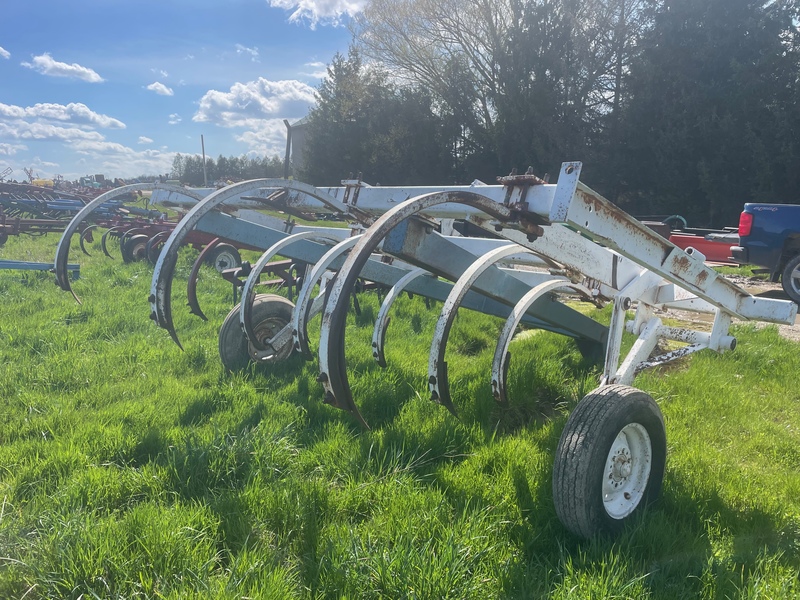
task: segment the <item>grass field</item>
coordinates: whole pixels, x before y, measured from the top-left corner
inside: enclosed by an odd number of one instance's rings
[[[315,363],[293,359],[272,369],[226,375],[218,359],[216,331],[231,306],[231,289],[212,269],[204,270],[198,290],[208,323],[190,316],[180,295],[195,253],[182,253],[173,304],[184,353],[147,316],[152,266],[107,260],[95,244],[92,258],[73,251],[83,270],[74,287],[84,305],[55,287],[52,275],[0,270],[0,598],[655,598],[800,598],[800,345],[780,338],[773,327],[735,326],[738,349],[723,356],[704,351],[686,361],[640,375],[635,384],[655,397],[665,415],[668,440],[667,468],[661,501],[617,539],[580,540],[567,533],[555,517],[550,480],[554,450],[570,409],[595,385],[597,375],[568,340],[546,333],[523,336],[512,344],[511,409],[495,408],[489,382],[491,358],[501,322],[462,310],[452,331],[447,360],[460,421],[427,399],[425,379],[431,333],[437,314],[417,298],[399,302],[388,333],[387,370],[380,370],[370,356],[369,343],[378,303],[374,295],[361,296],[362,316],[350,315],[347,353],[355,399],[373,429],[364,432],[350,416],[322,404]],[[0,258],[53,261],[57,236],[11,239],[0,251]]]

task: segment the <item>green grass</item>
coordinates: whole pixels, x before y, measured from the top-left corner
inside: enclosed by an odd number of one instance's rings
[[[595,385],[596,374],[568,340],[544,332],[522,337],[512,344],[511,407],[495,407],[489,383],[490,362],[501,322],[462,310],[452,331],[448,355],[451,389],[461,419],[429,401],[425,382],[428,350],[438,309],[427,310],[419,297],[398,302],[388,333],[387,371],[372,362],[369,344],[378,302],[374,295],[361,295],[362,315],[349,317],[346,350],[355,399],[373,430],[362,431],[350,416],[322,404],[315,363],[292,359],[272,369],[225,375],[217,355],[216,331],[231,305],[231,289],[213,270],[204,269],[198,290],[208,323],[188,315],[182,293],[195,252],[182,253],[172,304],[185,353],[147,318],[151,266],[107,260],[95,242],[91,259],[73,251],[83,270],[74,285],[82,306],[52,284],[53,275],[2,271],[0,279],[0,598],[790,598],[800,596],[800,395],[800,346],[779,337],[775,329],[737,326],[738,350],[724,355],[702,352],[682,363],[640,375],[635,384],[653,395],[664,412],[668,436],[667,471],[661,501],[616,539],[580,540],[567,533],[555,517],[550,480],[554,451],[569,410]],[[0,251],[1,258],[53,260],[57,237],[11,239]],[[318,318],[310,334],[318,340]]]

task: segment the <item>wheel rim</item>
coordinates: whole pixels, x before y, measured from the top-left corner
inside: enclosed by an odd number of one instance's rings
[[[800,295],[800,262],[791,272],[789,279],[789,284],[792,289],[796,294]]]
[[[613,442],[605,463],[602,490],[604,507],[608,515],[615,519],[625,518],[638,506],[644,494],[650,474],[652,458],[652,446],[649,434],[641,424],[631,422],[621,430]]]
[[[292,344],[288,343],[280,348],[276,349],[269,345],[269,340],[282,330],[289,322],[279,317],[269,317],[258,323],[254,329],[259,342],[265,347],[271,348],[274,352],[271,356],[258,358],[256,362],[277,362],[288,358],[292,351]],[[248,349],[250,356],[254,359],[261,352],[252,344],[248,342]]]
[[[131,250],[131,256],[134,261],[139,261],[146,257],[146,243],[137,243]]]
[[[214,264],[216,269],[221,272],[226,269],[231,268],[238,266],[238,262],[235,256],[230,252],[226,251],[222,251],[215,257]]]

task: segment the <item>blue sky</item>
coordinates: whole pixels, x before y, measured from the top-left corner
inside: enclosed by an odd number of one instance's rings
[[[334,53],[347,51],[351,36],[343,24],[364,5],[365,0],[11,0],[3,3],[0,19],[0,174],[9,166],[15,171],[8,177],[23,181],[25,166],[44,178],[59,174],[70,180],[93,172],[121,178],[169,172],[175,153],[200,154],[200,134],[204,136],[207,157],[282,154],[285,142],[283,119],[296,120],[306,115],[314,100],[314,91]]]

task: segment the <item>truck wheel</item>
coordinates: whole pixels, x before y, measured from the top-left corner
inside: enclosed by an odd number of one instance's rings
[[[666,454],[666,437],[662,414],[658,406],[649,395],[637,389],[621,385],[602,386],[588,394],[571,413],[557,446],[553,477],[553,495],[557,515],[566,528],[581,537],[588,538],[600,533],[617,533],[659,495],[664,473]]]
[[[245,369],[251,363],[250,352],[253,348],[250,344],[241,327],[239,312],[241,307],[237,304],[226,317],[219,332],[219,353],[226,370],[233,372]],[[264,341],[268,340],[280,331],[286,325],[291,322],[294,304],[282,296],[271,294],[259,294],[254,299],[252,312],[254,329],[260,340]],[[284,346],[276,349],[275,355],[265,362],[276,362],[284,360],[290,356],[293,350],[291,337]]]
[[[796,303],[800,304],[800,253],[787,262],[782,273],[782,286],[787,295]]]

